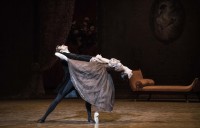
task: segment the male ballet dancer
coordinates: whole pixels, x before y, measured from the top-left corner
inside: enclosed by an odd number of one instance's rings
[[[72,82],[71,82],[68,68],[68,64],[66,60],[60,59],[63,61],[61,61],[63,65],[65,74],[64,79],[64,80],[61,84],[60,88],[56,97],[50,105],[46,112],[42,117],[42,118],[38,120],[38,123],[44,123],[48,115],[55,109],[58,104],[59,103],[60,103],[62,99],[72,91],[75,89]],[[73,59],[77,60],[76,59],[84,61],[90,61],[90,57],[88,56],[82,55],[78,55],[72,54],[72,56],[67,47],[67,46],[61,45],[62,46],[58,46],[56,49],[57,52],[54,54],[58,57],[60,56],[56,53],[61,52],[68,53],[68,57],[72,59]],[[88,120],[89,123],[93,123],[95,122],[92,117],[91,114],[91,104],[87,102],[85,102],[86,110],[87,110]]]

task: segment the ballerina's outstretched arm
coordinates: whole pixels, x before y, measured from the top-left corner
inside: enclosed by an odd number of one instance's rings
[[[97,57],[94,57],[90,60],[95,61],[102,63],[107,63],[109,67],[111,67],[115,69],[117,71],[122,71],[127,74],[129,79],[131,78],[132,74],[132,70],[128,68],[128,67],[123,65],[120,61],[114,58],[110,59],[110,60],[106,58],[105,58],[98,54],[98,55],[95,56]]]

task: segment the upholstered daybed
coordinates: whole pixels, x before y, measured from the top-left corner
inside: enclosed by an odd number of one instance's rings
[[[130,84],[132,91],[136,93],[138,98],[138,95],[144,93],[149,94],[149,98],[147,99],[150,99],[152,94],[157,93],[161,93],[159,94],[166,93],[181,93],[185,95],[186,97],[186,101],[188,101],[188,94],[189,94],[194,91],[195,91],[196,95],[197,93],[199,98],[200,98],[199,91],[200,93],[200,86],[199,88],[200,83],[198,79],[199,78],[194,78],[194,79],[190,85],[155,85],[155,81],[153,79],[149,79],[143,78],[142,72],[139,68],[138,70],[133,70],[133,75],[130,80]],[[197,90],[194,90],[195,89]]]

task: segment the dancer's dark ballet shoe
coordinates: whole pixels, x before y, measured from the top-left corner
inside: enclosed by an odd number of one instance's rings
[[[91,118],[90,119],[89,117],[88,122],[93,124],[94,123],[96,122]]]
[[[42,119],[40,119],[36,122],[39,123],[44,123],[46,121]]]

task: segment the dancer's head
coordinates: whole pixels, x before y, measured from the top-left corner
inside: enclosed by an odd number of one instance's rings
[[[67,46],[63,44],[64,45],[57,45],[56,48],[56,52],[65,52],[69,53],[68,46]]]
[[[129,79],[128,74],[124,72],[121,72],[121,78],[124,80]]]
[[[131,69],[127,68],[129,67],[124,66],[124,73],[127,74],[129,79],[131,78],[133,74]]]

